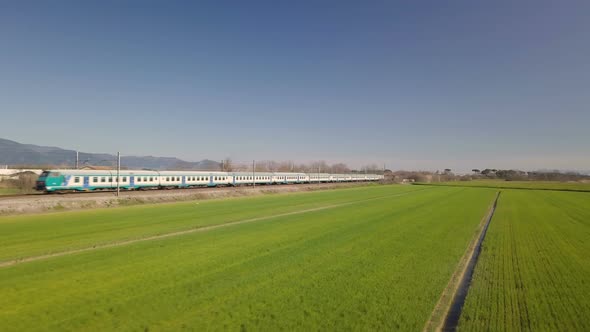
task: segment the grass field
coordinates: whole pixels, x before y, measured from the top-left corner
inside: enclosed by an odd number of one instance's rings
[[[569,191],[586,191],[590,192],[590,183],[572,182],[544,181],[515,181],[493,180],[474,180],[472,181],[458,181],[435,183],[428,183],[428,185],[450,186],[469,187],[477,187],[501,189],[525,189],[546,190]]]
[[[377,186],[321,192],[216,201],[121,208],[115,209],[0,218],[0,261],[64,251],[204,226],[260,218],[251,222],[166,238],[44,259],[0,268],[0,327],[5,330],[195,330],[421,330],[494,196],[496,190],[443,187]]]
[[[20,191],[18,189],[12,188],[0,188],[0,195],[5,195],[18,194]]]
[[[487,234],[461,318],[460,331],[517,331],[521,330],[544,331],[590,331],[590,193],[508,190],[503,192],[495,215]]]

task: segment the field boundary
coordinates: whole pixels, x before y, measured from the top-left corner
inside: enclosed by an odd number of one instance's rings
[[[330,205],[314,208],[284,213],[235,221],[213,225],[196,227],[183,230],[126,240],[101,244],[75,249],[67,250],[51,253],[4,261],[0,261],[0,268],[10,267],[19,264],[80,253],[115,247],[118,247],[137,243],[174,237],[194,233],[201,232],[238,225],[243,224],[267,220],[277,218],[326,210],[376,200],[394,197],[404,196],[410,194],[426,190],[428,189],[420,189],[396,194],[380,196],[366,199],[352,201],[344,203]]]
[[[488,227],[496,208],[501,191],[498,191],[494,199],[488,208],[487,212],[481,220],[477,228],[474,236],[466,249],[448,283],[435,306],[430,317],[423,328],[423,332],[436,331],[455,331],[456,327],[467,292],[475,264],[479,253],[479,249],[484,238]]]
[[[515,190],[521,190],[544,191],[552,191],[573,192],[590,193],[590,189],[580,189],[558,188],[532,188],[504,186],[475,185],[459,185],[449,184],[427,183],[413,183],[413,185],[422,186],[430,186],[449,187],[472,188],[484,188],[502,190],[514,189]]]

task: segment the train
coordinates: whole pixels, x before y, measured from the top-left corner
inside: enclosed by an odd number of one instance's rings
[[[44,170],[35,183],[36,190],[48,193],[57,192],[85,192],[105,190],[114,190],[118,187],[123,190],[170,189],[204,187],[262,185],[321,183],[377,181],[382,179],[384,175],[371,174],[288,173],[282,172],[222,172],[200,171],[160,171],[138,170],[120,170],[118,174],[116,170],[72,170]]]

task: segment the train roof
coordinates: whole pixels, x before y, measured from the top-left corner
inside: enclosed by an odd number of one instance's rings
[[[160,171],[159,174],[162,175],[184,175],[188,176],[195,175],[215,175],[226,176],[230,173],[218,171]]]
[[[91,176],[93,175],[98,176],[116,176],[118,170],[87,170],[65,169],[55,169],[53,170],[46,170],[47,172],[65,174],[63,175],[68,175]],[[120,170],[119,173],[122,176],[128,176],[132,175],[143,176],[158,176],[159,172],[158,171],[140,170]]]

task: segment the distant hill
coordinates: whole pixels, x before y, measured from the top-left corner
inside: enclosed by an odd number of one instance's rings
[[[13,141],[0,138],[0,165],[50,165],[58,167],[75,167],[76,151],[70,150],[55,147],[41,146],[29,144],[23,144]],[[197,162],[189,162],[177,158],[171,157],[135,156],[121,156],[121,166],[130,169],[152,169],[159,170],[172,169],[195,170],[219,170],[220,163],[210,160],[204,160]],[[111,154],[107,154],[79,152],[79,166],[89,165],[100,166],[116,166],[116,156]]]

